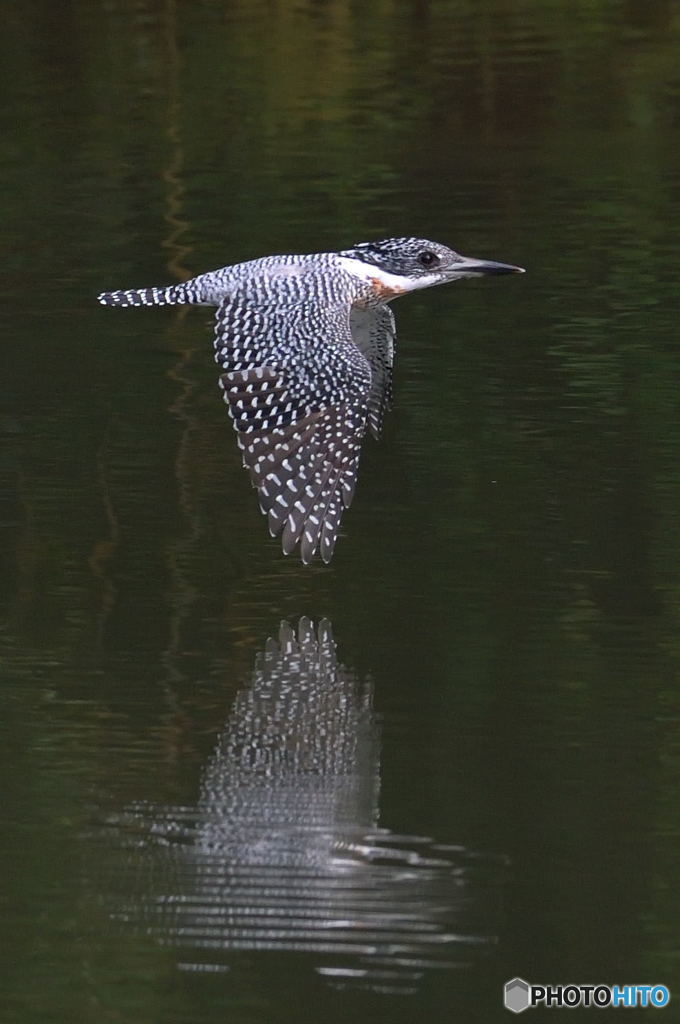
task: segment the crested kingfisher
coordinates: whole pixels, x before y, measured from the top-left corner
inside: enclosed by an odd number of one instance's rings
[[[407,292],[471,277],[525,272],[518,266],[466,257],[441,244],[411,237],[360,243],[343,251],[301,255],[269,256],[220,268],[172,286],[102,292],[97,299],[105,306],[148,306],[186,303],[217,307],[214,348],[222,373],[219,381],[237,434],[238,443],[272,536],[281,535],[283,552],[289,555],[298,544],[302,562],[308,564],[317,553],[326,564],[332,559],[342,514],[353,498],[362,439],[367,430],[378,439],[385,411],[391,406],[395,321],[388,303]]]

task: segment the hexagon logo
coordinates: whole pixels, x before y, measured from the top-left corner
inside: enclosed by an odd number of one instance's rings
[[[529,995],[530,987],[526,981],[517,977],[505,983],[504,990],[504,1004],[507,1009],[515,1013],[519,1013],[527,1009],[530,1004],[530,999]]]

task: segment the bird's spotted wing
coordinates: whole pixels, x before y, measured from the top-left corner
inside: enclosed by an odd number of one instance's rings
[[[396,334],[395,320],[391,310],[386,304],[365,308],[353,308],[350,319],[351,332],[355,344],[367,359],[371,370],[372,379],[368,402],[368,424],[373,438],[378,439],[381,433],[385,412],[391,408],[393,397],[393,375],[394,345]]]
[[[291,304],[252,302],[237,296],[227,299],[217,310],[215,355],[224,372],[220,380],[247,467],[273,536],[281,534],[284,553],[290,553],[299,542],[302,561],[308,563],[317,551],[327,563],[333,554],[343,509],[349,505],[353,496],[361,443],[365,432],[372,370],[353,342],[349,327],[349,303],[321,305],[306,298]]]

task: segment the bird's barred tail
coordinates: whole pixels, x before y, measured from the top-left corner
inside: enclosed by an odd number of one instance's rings
[[[100,293],[98,297],[99,303],[106,306],[159,306],[177,304],[202,304],[204,300],[194,281],[160,288],[155,287],[149,288],[121,290]]]

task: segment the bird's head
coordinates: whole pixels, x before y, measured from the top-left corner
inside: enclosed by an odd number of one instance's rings
[[[395,294],[470,277],[525,272],[521,267],[488,260],[466,257],[440,243],[414,238],[392,238],[378,241],[359,243],[337,255],[356,262],[355,272],[360,273],[359,264],[363,265],[363,276],[373,279],[372,275],[388,287],[394,287]]]

